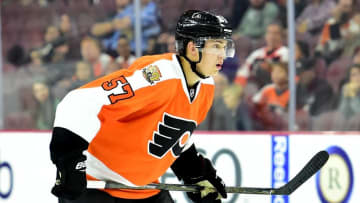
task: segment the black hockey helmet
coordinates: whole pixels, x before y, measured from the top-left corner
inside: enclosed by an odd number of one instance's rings
[[[235,52],[234,45],[233,41],[231,40],[232,30],[227,20],[223,16],[214,14],[206,11],[194,10],[188,10],[182,14],[180,18],[177,23],[175,36],[177,49],[180,55],[185,55],[185,47],[189,41],[194,41],[198,48],[203,48],[206,40],[209,39],[224,39],[229,40],[229,46],[227,46],[226,55],[228,57],[233,57]]]
[[[190,38],[195,39],[201,37],[209,37],[224,38],[222,37],[231,38],[232,30],[228,22],[224,17],[220,15],[216,15],[209,12],[196,10],[189,10],[184,12],[178,21],[176,28],[176,39],[181,38]]]

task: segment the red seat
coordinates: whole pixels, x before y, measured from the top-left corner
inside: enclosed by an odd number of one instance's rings
[[[158,6],[160,13],[160,19],[162,24],[165,28],[166,29],[170,29],[174,28],[178,19],[178,18],[185,9],[184,8],[184,1],[165,0],[159,1],[161,0],[158,0]]]
[[[6,62],[3,66],[3,69],[4,73],[14,71],[16,70],[16,67],[14,65],[7,63]]]
[[[34,121],[30,114],[29,113],[19,112],[17,113],[12,113],[6,116],[4,121],[4,128],[8,130],[28,130],[35,129]]]
[[[330,131],[343,130],[345,129],[346,121],[343,115],[337,111],[331,111],[329,112],[325,112],[321,114],[313,119],[313,123],[312,130],[317,131]]]

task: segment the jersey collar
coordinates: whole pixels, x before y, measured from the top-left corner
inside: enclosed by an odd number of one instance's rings
[[[195,95],[192,100],[190,96],[190,92],[189,92],[191,88],[188,87],[184,71],[183,72],[183,68],[180,62],[179,55],[178,57],[175,53],[173,56],[174,65],[175,63],[177,73],[181,80],[182,85],[183,89],[184,92],[187,97],[190,104],[194,102],[195,101],[197,97],[201,86],[202,80],[200,80],[196,86],[195,91]]]

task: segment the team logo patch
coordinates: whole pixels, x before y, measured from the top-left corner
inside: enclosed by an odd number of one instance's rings
[[[158,67],[159,66],[153,65],[151,65],[143,69],[143,75],[146,80],[151,84],[154,84],[155,81],[160,81],[160,79],[162,76],[160,71]]]
[[[171,115],[164,112],[162,121],[158,123],[157,131],[154,131],[152,138],[153,139],[148,141],[148,153],[155,158],[162,159],[165,155],[171,151],[172,156],[176,158],[180,155],[189,140],[192,133],[197,125],[195,121],[182,118]]]

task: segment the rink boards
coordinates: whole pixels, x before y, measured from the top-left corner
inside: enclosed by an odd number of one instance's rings
[[[360,183],[356,174],[360,174],[360,133],[298,133],[289,135],[284,133],[224,133],[220,132],[214,133],[199,132],[192,135],[199,150],[215,163],[219,176],[223,178],[228,186],[261,187],[278,187],[286,182],[296,175],[312,156],[321,150],[327,150],[330,154],[330,159],[321,171],[304,184],[289,197],[277,196],[272,197],[259,195],[230,195],[225,202],[256,203],[281,203],[285,202],[298,203],[309,202],[313,203],[322,202],[360,202]],[[50,132],[0,132],[0,202],[12,203],[29,202],[39,202],[56,203],[56,198],[49,193],[55,179],[55,167],[51,164],[49,152]],[[179,182],[169,170],[161,179],[163,182],[172,183]],[[186,196],[180,192],[171,192],[178,203],[186,202]]]

